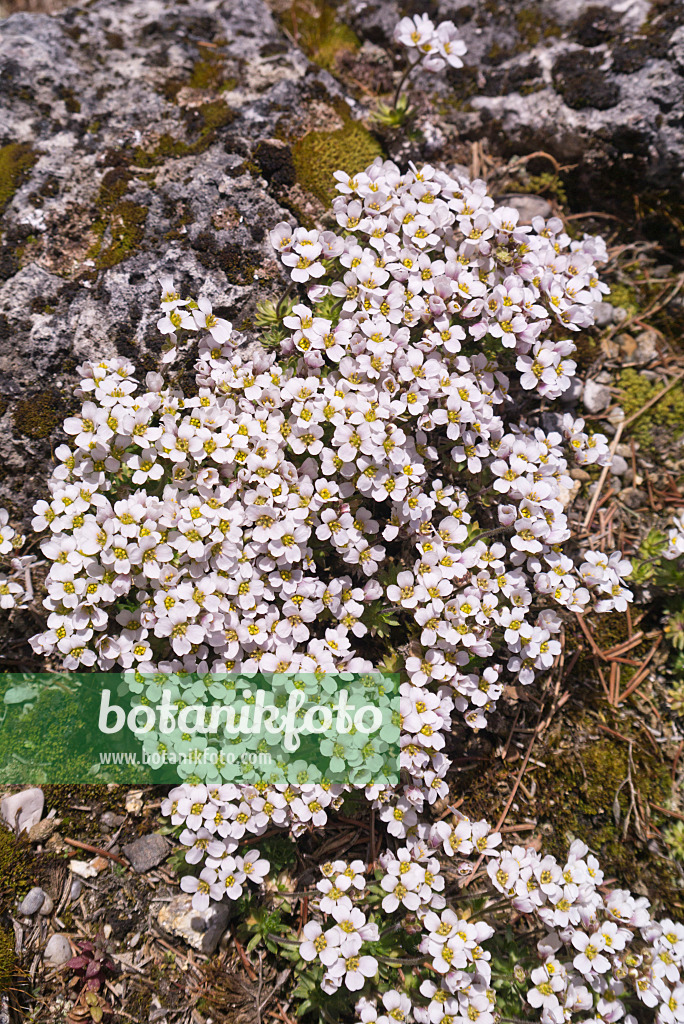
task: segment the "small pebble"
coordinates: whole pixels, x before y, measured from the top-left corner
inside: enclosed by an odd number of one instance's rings
[[[46,962],[52,966],[61,966],[72,958],[72,953],[71,946],[68,940],[64,935],[58,933],[52,935],[47,944],[44,953],[44,958]]]
[[[19,905],[18,909],[18,913],[25,916],[31,916],[40,910],[44,903],[46,898],[46,893],[39,887],[32,887]]]
[[[79,861],[81,860],[73,859],[69,861],[69,869],[75,874],[85,879],[96,877],[99,872],[98,867],[91,862]]]
[[[54,908],[54,903],[51,897],[47,894],[45,894],[45,898],[42,905],[39,909],[39,914],[46,917],[50,915]]]
[[[126,794],[125,807],[127,813],[139,815],[142,811],[143,807],[142,791],[130,791]]]
[[[83,888],[83,884],[80,878],[75,878],[72,882],[70,890],[69,898],[70,902],[75,902],[80,896]]]
[[[102,824],[108,827],[115,828],[122,824],[126,820],[124,815],[117,814],[111,811],[106,811],[101,815],[100,820]]]
[[[618,454],[615,454],[612,460],[610,469],[612,474],[616,477],[621,477],[627,472],[629,465],[625,458]]]
[[[155,833],[150,833],[123,847],[123,852],[137,873],[143,873],[157,866],[167,858],[171,849],[169,841],[164,837]]]
[[[593,303],[590,308],[593,313],[596,326],[600,328],[606,327],[614,321],[614,317],[615,307],[611,304],[604,301]]]
[[[611,396],[608,387],[591,380],[588,380],[585,385],[582,398],[584,406],[589,413],[594,414],[601,412],[607,408],[610,403]]]

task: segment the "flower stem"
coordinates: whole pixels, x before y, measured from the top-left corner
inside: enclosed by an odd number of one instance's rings
[[[409,65],[399,81],[393,97],[393,108],[396,109],[402,87],[415,68],[419,66],[425,55],[423,52],[415,63]]]

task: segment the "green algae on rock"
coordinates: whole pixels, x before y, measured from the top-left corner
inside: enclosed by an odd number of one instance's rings
[[[292,157],[298,182],[327,206],[331,205],[333,199],[337,194],[333,175],[336,170],[342,170],[349,174],[353,174],[367,167],[378,156],[383,156],[382,147],[370,132],[357,122],[350,120],[343,128],[329,132],[310,132],[292,145]]]

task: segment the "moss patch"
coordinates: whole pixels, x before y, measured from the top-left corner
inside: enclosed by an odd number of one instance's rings
[[[4,929],[0,927],[0,992],[8,992],[12,987],[13,978],[16,965],[16,961],[13,932]]]
[[[168,133],[163,134],[154,148],[150,150],[140,147],[136,150],[133,159],[136,167],[149,168],[163,164],[166,160],[201,154],[216,141],[218,130],[232,122],[237,115],[224,100],[218,99],[187,112],[191,130],[198,131],[198,138],[190,143],[176,139]]]
[[[515,25],[524,45],[517,47],[518,52],[527,48],[538,45],[541,40],[560,36],[562,32],[561,27],[546,15],[543,3],[534,6],[524,7],[517,12],[515,19]]]
[[[646,846],[628,839],[634,836],[634,811],[625,833],[625,823],[631,805],[629,750],[628,744],[608,736],[572,750],[562,749],[544,753],[545,769],[535,773],[536,786],[535,811],[554,824],[554,832],[548,843],[549,851],[562,857],[570,839],[579,838],[588,844],[621,880],[633,883],[635,878],[642,878],[649,889],[649,896],[666,900],[674,883],[670,865],[658,858],[649,858]],[[635,735],[632,750],[632,782],[641,814],[646,803],[666,806],[671,790],[670,776],[666,765]],[[648,860],[648,870],[642,870],[644,860]]]
[[[678,438],[684,431],[684,386],[678,384],[634,422],[628,429],[631,436],[643,446],[651,449]],[[659,382],[652,382],[646,379],[636,369],[625,369],[619,376],[620,400],[626,418],[642,409],[664,386]]]
[[[148,212],[147,208],[136,204],[130,200],[122,200],[114,205],[108,212],[107,216],[96,223],[94,229],[99,238],[90,251],[89,256],[94,259],[97,270],[106,269],[117,265],[140,246],[144,236],[144,227]],[[103,239],[108,227],[110,231],[112,241],[102,249]]]
[[[194,246],[199,260],[205,268],[222,270],[230,283],[243,285],[253,284],[255,272],[261,261],[261,256],[259,251],[231,243],[221,246],[215,235],[208,231],[199,234],[194,241]]]
[[[35,440],[39,440],[45,438],[51,434],[57,426],[63,422],[67,409],[66,404],[61,394],[53,388],[47,388],[18,402],[13,413],[14,427],[23,435]]]
[[[172,78],[165,81],[159,90],[164,97],[170,102],[175,102],[182,87],[219,92],[233,90],[239,84],[236,78],[226,74],[224,60],[221,54],[212,49],[201,47],[200,51],[201,56],[194,64],[189,78]]]
[[[38,156],[29,144],[16,142],[0,148],[0,212],[2,212],[26,177],[38,158]]]
[[[234,79],[225,76],[224,63],[220,55],[213,51],[203,53],[201,58],[195,63],[188,84],[191,88],[206,89],[216,91],[220,91],[227,88],[234,88]]]
[[[631,315],[636,315],[639,311],[639,303],[634,289],[624,284],[615,284],[611,286],[611,291],[606,297],[606,301],[616,307],[624,308]]]
[[[382,156],[382,149],[379,142],[358,122],[349,121],[343,128],[333,132],[310,132],[292,146],[292,156],[298,182],[327,206],[331,205],[333,199],[337,194],[335,187],[334,171],[339,170],[352,174],[364,169],[378,156]]]
[[[35,877],[33,871],[33,855],[27,839],[17,836],[2,823],[0,829],[0,913],[6,913],[9,909],[13,909],[16,901],[22,899],[35,883]]]
[[[312,61],[330,71],[334,70],[338,54],[357,51],[360,47],[360,40],[350,28],[337,20],[335,9],[325,0],[294,0],[282,16],[282,23],[289,33]]]
[[[127,189],[132,176],[131,172],[124,166],[116,166],[107,170],[103,177],[96,203],[99,209],[103,209],[108,207],[123,197]]]

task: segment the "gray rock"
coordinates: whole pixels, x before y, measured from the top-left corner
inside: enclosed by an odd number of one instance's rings
[[[206,911],[195,911],[192,906],[192,895],[183,893],[162,906],[158,914],[158,924],[168,932],[182,938],[193,948],[209,956],[215,951],[231,917],[233,904],[211,904]]]
[[[616,309],[613,305],[604,301],[593,303],[591,307],[594,315],[595,324],[600,328],[605,327],[614,322],[614,316]]]
[[[373,42],[387,47],[392,41],[394,29],[401,15],[398,3],[394,0],[352,0],[348,0],[343,9],[343,16],[360,36]]]
[[[110,811],[105,811],[100,817],[100,822],[107,827],[115,828],[122,824],[125,820],[125,815],[121,815]]]
[[[615,454],[612,460],[610,469],[612,474],[616,477],[621,477],[627,472],[629,465],[625,458],[619,454]]]
[[[684,26],[679,26],[674,32],[670,38],[669,43],[669,55],[678,69],[684,73]]]
[[[609,388],[595,381],[589,380],[585,384],[582,396],[582,400],[586,410],[590,413],[597,413],[601,412],[607,408],[610,402],[611,397]]]
[[[47,943],[44,953],[44,960],[51,966],[57,967],[62,965],[72,958],[72,951],[71,946],[67,938],[63,934],[57,933],[51,936]]]
[[[123,852],[137,873],[143,873],[155,867],[164,861],[170,852],[170,843],[165,837],[154,833],[144,836],[123,847]]]
[[[78,878],[74,878],[71,885],[69,896],[69,901],[74,902],[80,897],[83,887],[82,881]]]
[[[651,329],[646,329],[636,336],[636,348],[631,358],[637,365],[644,365],[648,363],[658,355],[658,350],[657,346],[658,338],[658,334]]]
[[[684,91],[684,9],[676,1],[658,9],[647,0],[550,0],[542,5],[520,0],[493,5],[483,0],[438,0],[438,18],[454,18],[468,47],[464,69],[449,74],[450,94],[460,100],[446,116],[460,133],[467,126],[469,140],[486,135],[491,145],[504,155],[544,150],[562,163],[576,161],[580,168],[573,181],[584,190],[596,187],[604,198],[627,202],[627,189],[679,187],[684,166],[684,124],[680,117]],[[480,126],[472,125],[472,111],[480,114]]]
[[[570,386],[562,394],[559,401],[564,405],[569,405],[577,403],[581,397],[583,385],[581,379],[577,377],[571,378]]]
[[[54,909],[54,903],[52,899],[49,894],[45,894],[45,898],[42,905],[39,909],[39,914],[42,916],[47,917],[51,915]]]
[[[552,208],[549,202],[541,197],[528,194],[504,194],[497,197],[497,201],[500,205],[514,208],[518,210],[520,215],[520,225],[530,225],[534,217],[550,218],[552,212]]]
[[[18,906],[18,913],[25,916],[31,916],[39,911],[45,902],[47,895],[40,887],[32,887]]]
[[[301,138],[311,130],[336,130],[344,125],[337,110],[345,95],[333,77],[308,60],[280,29],[266,0],[241,4],[210,0],[97,0],[53,15],[18,13],[3,20],[0,41],[0,119],[3,143],[20,143],[25,167],[0,217],[0,397],[0,502],[29,523],[33,501],[44,496],[46,469],[57,444],[81,361],[124,354],[135,361],[140,379],[157,364],[160,338],[155,326],[159,274],[170,272],[185,292],[207,296],[251,343],[257,301],[283,292],[288,282],[268,242],[268,230],[281,219],[293,219],[288,202],[317,219],[324,213],[323,203],[302,188],[290,198],[296,180],[290,145],[280,145],[280,154],[258,147],[263,139]],[[344,110],[357,119],[363,111],[350,96]]]
[[[4,796],[0,802],[0,815],[9,826],[18,832],[27,831],[40,821],[44,807],[44,795],[40,788],[35,787],[24,790],[20,792]]]
[[[630,487],[623,490],[621,495],[621,499],[629,508],[633,509],[642,508],[648,504],[648,496],[645,491],[635,487]]]

